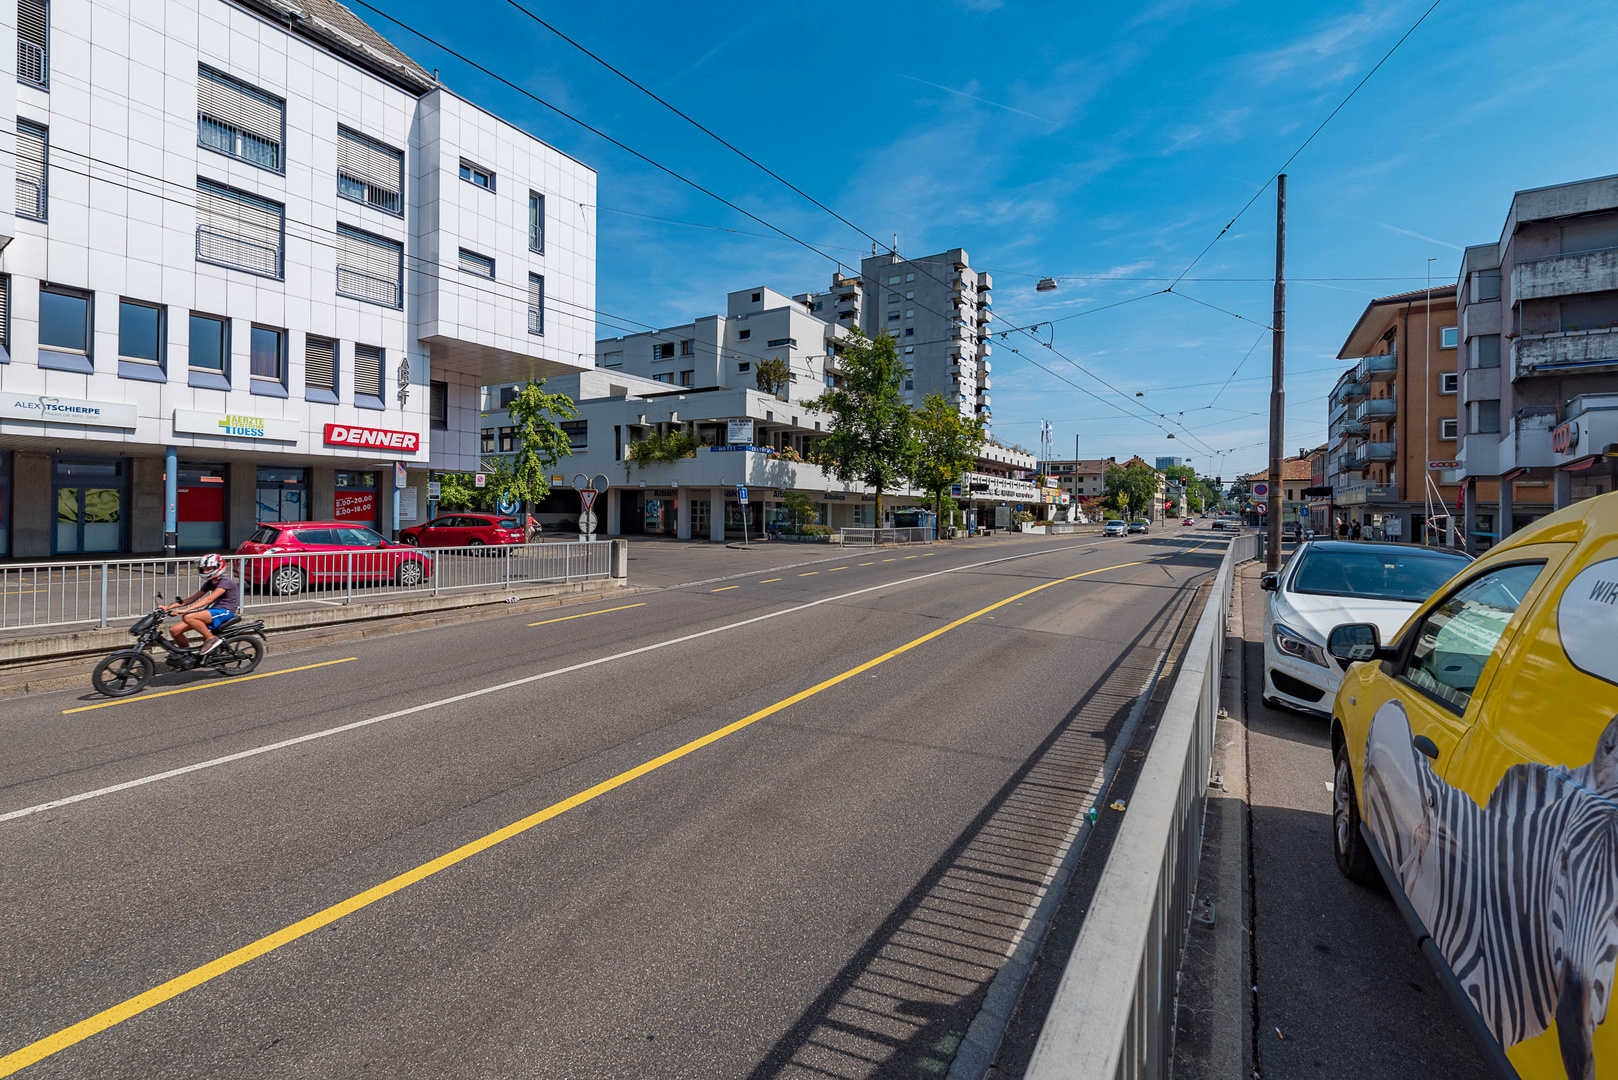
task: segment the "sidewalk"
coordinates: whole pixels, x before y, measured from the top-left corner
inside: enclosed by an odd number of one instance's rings
[[[1333,1076],[1446,1080],[1484,1076],[1484,1066],[1385,889],[1354,886],[1338,873],[1332,854],[1330,808],[1332,771],[1327,725],[1323,720],[1271,709],[1260,702],[1265,604],[1258,582],[1263,563],[1241,566],[1230,618],[1232,655],[1214,766],[1218,786],[1212,787],[1197,908],[1182,964],[1174,1075],[1185,1080],[1219,1077],[1291,1078]]]

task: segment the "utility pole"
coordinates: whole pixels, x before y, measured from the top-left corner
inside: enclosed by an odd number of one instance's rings
[[[1286,293],[1284,270],[1286,217],[1286,173],[1277,176],[1276,257],[1272,327],[1272,385],[1270,403],[1270,447],[1269,490],[1267,504],[1267,549],[1266,566],[1269,571],[1278,571],[1281,566],[1283,450],[1284,430],[1284,332]]]

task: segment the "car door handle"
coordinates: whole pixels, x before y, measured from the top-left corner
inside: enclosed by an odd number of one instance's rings
[[[1430,759],[1436,759],[1439,755],[1439,751],[1435,743],[1428,737],[1424,735],[1418,735],[1412,738],[1412,744],[1415,749]]]

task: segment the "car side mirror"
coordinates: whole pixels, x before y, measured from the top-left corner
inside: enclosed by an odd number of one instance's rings
[[[1380,641],[1378,628],[1373,624],[1362,623],[1338,625],[1328,635],[1327,650],[1334,658],[1347,662],[1359,662],[1376,660],[1384,656]]]
[[[1279,573],[1267,573],[1262,575],[1260,583],[1263,590],[1268,591],[1278,591],[1279,585]]]

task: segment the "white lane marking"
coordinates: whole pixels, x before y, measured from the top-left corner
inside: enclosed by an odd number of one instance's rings
[[[257,756],[391,720],[605,664],[807,610],[828,603],[894,587],[913,584],[930,578],[1044,554],[1093,545],[1080,543],[1028,552],[946,569],[858,589],[788,608],[537,674],[272,743],[0,814],[0,823]]]

